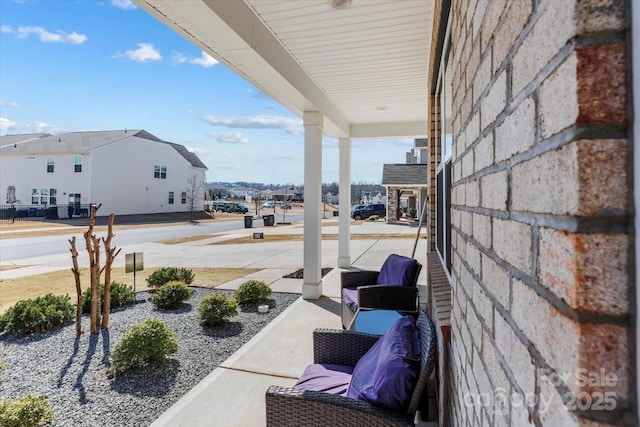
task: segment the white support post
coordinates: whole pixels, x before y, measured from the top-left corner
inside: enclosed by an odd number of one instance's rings
[[[340,268],[348,268],[351,266],[350,241],[351,177],[351,155],[352,143],[350,138],[339,138],[339,145],[339,230],[338,255],[337,266]]]
[[[322,136],[323,116],[321,112],[304,112],[303,119],[305,133],[304,142],[305,157],[304,164],[304,197],[305,201],[304,216],[304,249],[303,266],[304,270],[302,294],[303,299],[319,299],[322,295],[321,251],[322,171]]]

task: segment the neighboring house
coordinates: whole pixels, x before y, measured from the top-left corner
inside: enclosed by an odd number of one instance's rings
[[[252,199],[252,195],[257,191],[251,188],[243,187],[235,187],[230,190],[230,191],[233,196],[237,198],[242,199],[250,203]]]
[[[15,188],[15,197],[22,205],[35,205],[58,206],[57,215],[65,219],[69,214],[86,215],[91,203],[102,204],[99,215],[156,213],[189,211],[192,200],[195,211],[203,208],[205,173],[207,168],[197,156],[181,145],[164,141],[143,130],[117,130],[111,131],[77,132],[53,136],[49,134],[0,136],[0,189]],[[192,189],[198,190],[193,196],[189,195]]]
[[[427,195],[427,189],[426,180],[428,171],[425,164],[385,164],[383,167],[382,185],[386,187],[387,191],[387,222],[393,222],[398,220],[403,216],[410,215],[418,219],[423,207],[423,202]]]
[[[414,147],[411,151],[406,153],[406,164],[387,164],[383,165],[382,185],[386,187],[387,197],[387,222],[394,222],[407,215],[412,217],[419,218],[423,211],[424,201],[427,197],[427,164],[428,158],[427,139],[414,139]]]

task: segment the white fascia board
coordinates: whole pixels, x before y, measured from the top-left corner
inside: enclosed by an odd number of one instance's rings
[[[304,111],[320,111],[325,117],[325,125],[323,129],[326,134],[337,137],[348,137],[349,123],[320,88],[281,44],[245,2],[237,0],[133,0],[137,5],[198,46],[302,118]]]
[[[366,123],[352,124],[350,128],[350,134],[352,138],[360,139],[385,138],[427,138],[427,121],[416,121],[414,122],[386,122]]]

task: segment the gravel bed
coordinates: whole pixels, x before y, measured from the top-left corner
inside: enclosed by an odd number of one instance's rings
[[[232,291],[192,288],[196,292],[181,309],[170,311],[158,311],[148,300],[147,292],[138,293],[135,305],[111,313],[110,329],[90,336],[88,315],[83,317],[83,334],[76,340],[75,323],[49,332],[22,338],[6,333],[0,334],[0,358],[6,365],[0,371],[0,400],[7,398],[15,399],[30,394],[48,394],[55,417],[54,426],[146,426],[150,424],[215,368],[224,361],[300,296],[296,294],[271,293],[269,314],[258,314],[256,305],[243,308],[223,326],[216,328],[203,327],[198,323],[197,306],[203,297],[212,293],[225,293],[232,296]],[[110,351],[130,327],[151,317],[156,317],[164,321],[176,335],[179,347],[164,363],[129,372],[112,380],[107,377]]]

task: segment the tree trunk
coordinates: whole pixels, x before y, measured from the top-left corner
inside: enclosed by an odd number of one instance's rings
[[[103,242],[105,250],[104,283],[105,292],[104,297],[104,303],[102,319],[101,327],[106,330],[109,326],[111,281],[111,272],[112,264],[115,258],[119,254],[120,250],[119,248],[116,252],[116,248],[111,248],[111,242],[113,235],[114,214],[110,214],[108,226],[108,231],[106,240],[103,237]]]
[[[73,265],[72,272],[74,273],[77,296],[76,323],[76,336],[80,336],[82,332],[82,293],[80,275],[80,271],[77,260],[78,254],[76,247],[76,237],[74,236],[69,240],[71,247],[70,252],[71,250]]]
[[[96,255],[94,240],[97,240],[93,232],[95,224],[95,219],[97,212],[101,205],[96,206],[92,206],[89,222],[89,228],[84,234],[86,249],[89,256],[90,270],[91,307],[90,314],[90,333],[93,334],[97,333],[97,319],[99,307],[98,304],[100,293],[99,295],[98,276],[99,271],[97,268],[97,264],[99,264],[99,248],[97,256]]]

